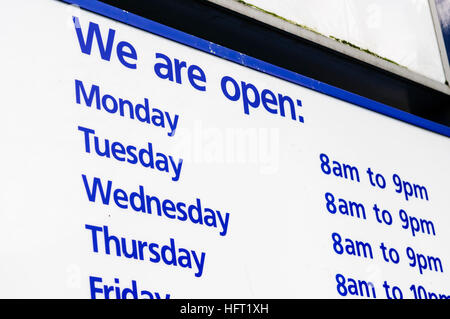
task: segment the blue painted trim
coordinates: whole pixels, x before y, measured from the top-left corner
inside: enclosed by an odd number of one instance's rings
[[[216,56],[271,75],[316,91],[390,117],[419,127],[445,136],[450,137],[450,127],[420,117],[358,95],[338,88],[271,64],[246,55],[166,26],[134,14],[125,11],[107,4],[94,0],[59,0],[67,3],[76,5],[82,8],[138,28]]]

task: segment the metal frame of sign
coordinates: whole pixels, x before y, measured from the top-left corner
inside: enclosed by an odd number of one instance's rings
[[[446,40],[444,37],[446,36],[450,38],[450,34],[444,30],[441,26],[441,22],[439,17],[439,8],[435,1],[436,0],[428,0],[431,16],[436,34],[436,38],[439,49],[442,64],[444,73],[447,82],[447,86],[450,79],[450,63],[449,56],[450,52],[448,52],[450,49],[450,43],[445,43],[450,41],[450,39]],[[441,16],[445,13],[440,12]],[[449,49],[447,50],[448,45]]]
[[[249,56],[202,39],[153,21],[98,1],[88,0],[59,0],[63,2],[78,6],[81,8],[126,24],[168,39],[191,47],[219,57],[285,80],[324,94],[390,117],[413,125],[445,136],[450,137],[450,127],[420,117],[400,110],[384,104],[341,89],[310,78]]]

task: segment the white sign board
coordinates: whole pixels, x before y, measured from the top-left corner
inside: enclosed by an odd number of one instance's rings
[[[242,55],[97,2],[76,1],[88,10],[52,0],[2,2],[0,9],[5,13],[0,21],[2,48],[0,140],[3,155],[0,161],[0,298],[349,298],[442,298],[450,296],[449,208],[450,150],[448,128],[442,127]],[[434,128],[439,134],[347,102],[352,99]]]

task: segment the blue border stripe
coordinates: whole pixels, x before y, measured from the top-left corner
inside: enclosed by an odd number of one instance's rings
[[[305,87],[367,109],[445,136],[450,137],[450,127],[420,117],[341,89],[282,68],[202,39],[142,17],[125,11],[107,4],[94,0],[59,0],[67,3],[76,5],[82,8],[124,23],[177,42],[242,65]]]

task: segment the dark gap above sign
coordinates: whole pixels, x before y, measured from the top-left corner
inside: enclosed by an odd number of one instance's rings
[[[301,38],[295,36],[224,8],[203,0],[149,0],[145,1],[135,0],[124,1],[112,0],[101,0],[103,2],[171,27],[270,63],[382,103],[438,123],[450,126],[450,96],[388,72]]]

